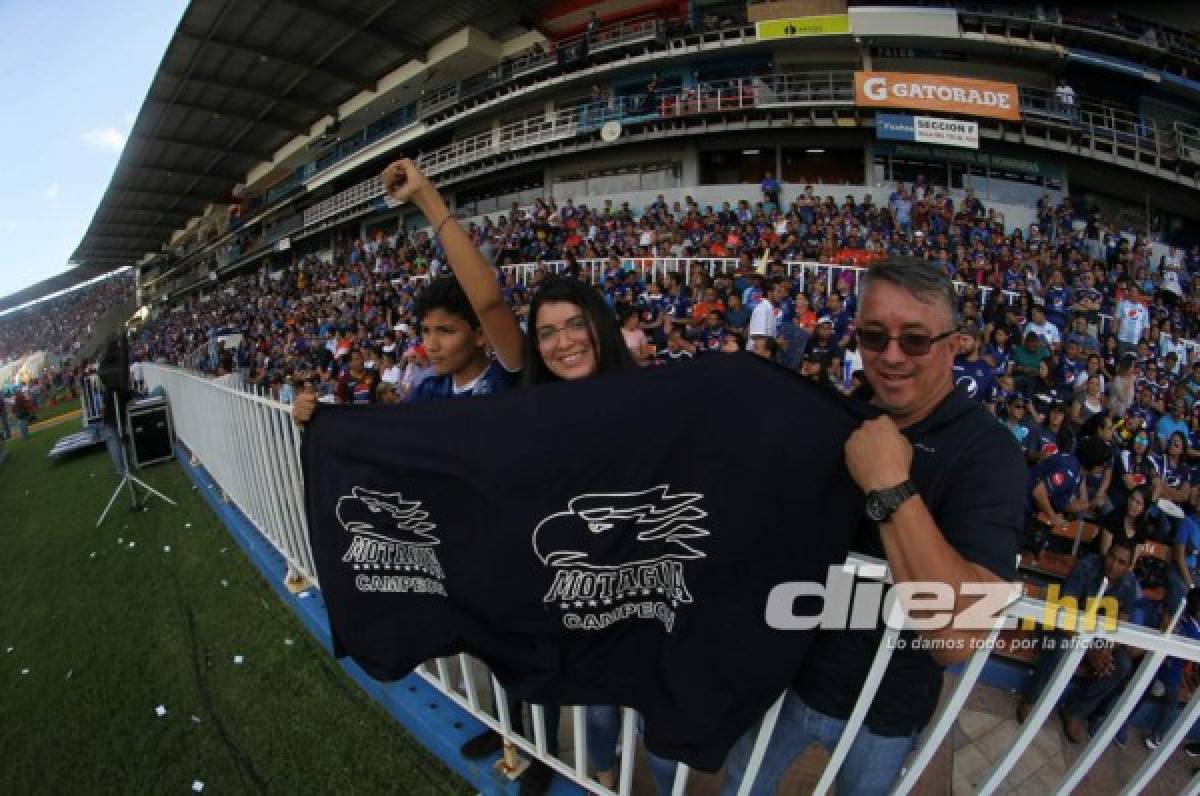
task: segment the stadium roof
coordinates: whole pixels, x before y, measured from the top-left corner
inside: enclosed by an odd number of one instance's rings
[[[71,259],[78,267],[21,292],[44,295],[140,260],[147,253],[160,251],[174,232],[211,202],[226,199],[248,171],[360,92],[375,89],[378,80],[412,59],[425,60],[429,47],[468,24],[493,36],[535,15],[543,4],[537,0],[271,0],[245,4],[232,0],[193,0],[186,10],[155,75],[109,185],[84,236]]]

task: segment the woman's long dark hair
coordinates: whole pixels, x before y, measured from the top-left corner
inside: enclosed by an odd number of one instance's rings
[[[539,350],[537,336],[537,317],[540,307],[547,302],[567,302],[579,307],[587,321],[595,354],[598,374],[636,366],[617,324],[613,312],[594,288],[578,280],[557,276],[550,276],[542,281],[530,304],[526,329],[523,384],[529,386],[561,380],[547,368]]]
[[[1118,515],[1116,528],[1121,528],[1128,513],[1129,498],[1135,493],[1140,494],[1143,500],[1143,508],[1141,513],[1134,521],[1135,532],[1145,536],[1149,534],[1150,528],[1150,510],[1152,505],[1150,497],[1150,492],[1146,487],[1139,486],[1131,490],[1126,500],[1125,508]]]

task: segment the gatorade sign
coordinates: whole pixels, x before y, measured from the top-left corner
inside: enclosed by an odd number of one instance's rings
[[[865,72],[855,72],[856,104],[863,107],[917,109],[948,113],[980,116],[1019,121],[1020,115],[1018,87],[1014,84],[954,77],[905,73]]]

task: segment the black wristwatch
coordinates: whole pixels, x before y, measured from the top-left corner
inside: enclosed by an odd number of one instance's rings
[[[865,511],[868,518],[878,523],[886,522],[901,504],[918,493],[917,487],[911,479],[891,488],[872,491],[866,494]]]

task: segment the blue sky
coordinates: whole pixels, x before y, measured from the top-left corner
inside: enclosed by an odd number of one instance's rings
[[[126,137],[141,106],[155,72],[187,3],[183,0],[119,0],[115,3],[61,2],[42,0],[0,0],[0,139],[0,296],[5,296],[66,269],[68,259],[82,238],[110,179]]]

